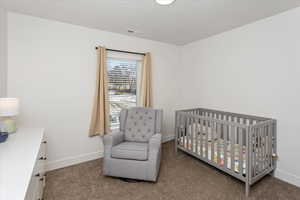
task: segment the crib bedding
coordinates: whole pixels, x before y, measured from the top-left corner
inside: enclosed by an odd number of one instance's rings
[[[224,153],[225,147],[224,140],[220,139],[215,139],[214,142],[214,152],[213,161],[218,164],[222,166],[226,165],[225,164],[225,158]],[[196,144],[196,140],[197,141],[195,137],[193,139],[193,146],[192,144],[192,140],[186,136],[182,136],[180,139],[180,145],[185,146],[183,147],[199,155],[201,155],[201,143],[199,139],[198,141],[198,146]],[[207,148],[206,150],[205,142],[203,140],[202,147],[202,156],[205,157],[207,156],[210,161],[212,157],[212,143],[210,139],[209,138]],[[234,146],[234,171],[239,172],[239,166],[240,162],[239,161],[239,157],[240,145],[236,144]],[[226,153],[227,159],[227,168],[231,170],[231,145],[229,141],[227,143],[227,149]],[[245,174],[246,164],[245,146],[243,146],[243,148],[242,153],[243,151],[242,159],[243,165],[242,163],[243,174]],[[218,159],[217,148],[218,143],[219,143],[220,153],[220,158],[219,163],[218,163]],[[197,146],[197,152],[196,150],[196,146]],[[205,141],[205,136],[204,139]]]

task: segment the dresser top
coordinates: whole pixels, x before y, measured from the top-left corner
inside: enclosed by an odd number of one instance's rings
[[[44,129],[40,128],[21,128],[15,133],[10,135],[5,143],[0,143],[0,200],[22,200],[25,198],[27,189],[29,185],[33,170],[38,154],[41,143],[43,139]]]

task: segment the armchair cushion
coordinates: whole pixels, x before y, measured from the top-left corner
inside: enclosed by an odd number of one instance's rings
[[[148,159],[148,143],[129,142],[124,142],[112,147],[111,157],[113,158],[124,159],[133,160],[137,160],[144,161]]]
[[[126,141],[135,142],[148,142],[152,135],[154,135],[156,126],[155,121],[156,123],[156,110],[148,108],[133,108],[128,110],[126,122],[125,127],[125,139]]]

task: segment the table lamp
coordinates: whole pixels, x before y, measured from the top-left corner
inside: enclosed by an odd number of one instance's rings
[[[19,113],[19,103],[18,99],[14,98],[0,98],[0,125],[1,129],[0,132],[5,132],[10,134],[11,133],[15,133],[17,129],[16,121],[16,117]]]

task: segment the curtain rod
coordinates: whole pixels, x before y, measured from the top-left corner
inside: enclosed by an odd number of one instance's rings
[[[143,53],[135,52],[127,51],[112,49],[107,49],[105,50],[110,51],[124,53],[134,54],[141,55],[145,56],[147,54]],[[99,47],[95,47],[96,51],[98,48]]]

